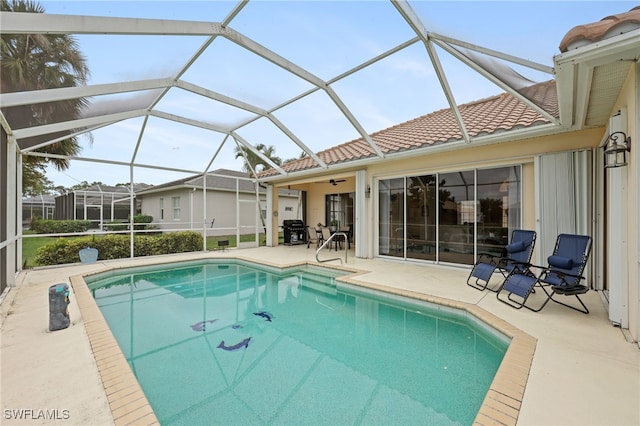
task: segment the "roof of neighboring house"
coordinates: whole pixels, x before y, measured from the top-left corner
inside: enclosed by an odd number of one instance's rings
[[[81,192],[104,193],[112,193],[129,194],[129,186],[119,186],[97,185],[93,185],[85,188],[72,190],[68,192]],[[150,187],[152,185],[141,183],[134,183],[134,192],[138,192]]]
[[[237,183],[240,192],[248,192],[255,193],[255,183],[251,180],[246,172],[237,171],[225,169],[217,169],[207,174],[206,179],[206,186],[208,190],[227,191],[235,191]],[[189,177],[146,188],[146,189],[137,193],[142,196],[146,193],[153,193],[164,190],[180,188],[203,188],[203,175],[195,175]],[[259,192],[264,192],[264,188],[259,187]],[[297,196],[297,191],[291,190],[289,194],[294,192]]]
[[[28,204],[39,205],[44,203],[45,204],[55,204],[55,196],[53,195],[43,194],[44,195],[39,195],[32,197],[27,197],[22,199],[22,204],[24,205]]]
[[[241,191],[255,191],[255,186],[246,172],[242,172],[224,169],[218,169],[208,173],[206,177],[206,185],[208,189],[224,190],[235,191],[236,187],[236,181],[239,181],[239,187]],[[190,188],[201,188],[203,185],[203,175],[194,175],[188,177],[153,186],[139,192],[141,194],[155,192],[159,190],[181,188],[187,187]]]
[[[640,6],[636,6],[628,12],[608,16],[597,22],[576,26],[569,31],[562,40],[559,46],[561,52],[565,52],[605,39],[640,28]]]
[[[548,119],[507,92],[496,96],[461,105],[459,110],[469,136],[474,137],[493,134],[516,129],[551,123]],[[462,135],[451,109],[443,109],[371,134],[371,138],[384,154],[394,153],[461,140]],[[375,153],[362,137],[317,153],[319,158],[329,164],[333,164],[374,157]],[[520,93],[540,106],[554,117],[558,117],[558,102],[555,81],[552,80],[521,89]],[[283,164],[281,168],[288,172],[295,172],[319,167],[312,158],[306,157]],[[278,171],[271,169],[258,174],[260,178],[276,175]]]

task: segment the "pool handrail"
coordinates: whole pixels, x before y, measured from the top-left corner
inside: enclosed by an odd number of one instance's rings
[[[316,258],[317,262],[321,263],[336,260],[340,260],[341,264],[347,263],[348,248],[348,235],[344,232],[338,231],[331,234],[329,238],[317,249],[316,254]],[[345,240],[345,258],[344,262],[339,257],[322,260],[319,259],[319,254],[324,247],[331,243],[331,241],[337,236],[343,236]],[[337,245],[337,240],[336,243]]]

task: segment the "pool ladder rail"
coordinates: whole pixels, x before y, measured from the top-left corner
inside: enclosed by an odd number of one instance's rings
[[[316,258],[317,262],[321,263],[336,260],[340,260],[341,264],[347,263],[348,249],[349,242],[348,239],[348,235],[344,232],[334,232],[317,250],[316,253]],[[345,254],[344,263],[340,257],[333,258],[321,260],[319,259],[319,255],[322,249],[331,243],[336,237],[336,236],[340,236],[344,237],[344,243],[345,241],[344,248]],[[336,246],[337,248],[338,241],[335,241]]]

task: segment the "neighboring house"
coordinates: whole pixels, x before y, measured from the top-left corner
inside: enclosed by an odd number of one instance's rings
[[[141,203],[141,213],[153,217],[153,225],[160,229],[185,229],[206,230],[208,236],[250,234],[264,232],[264,220],[266,213],[266,200],[265,189],[259,186],[243,172],[220,169],[207,174],[205,183],[202,175],[194,176],[151,187],[137,193],[137,198]],[[301,218],[299,192],[282,188],[279,195],[281,201],[277,217],[278,224],[281,226],[284,220]],[[256,186],[259,192],[259,203],[256,195]],[[206,194],[202,189],[206,186]]]
[[[364,258],[382,257],[439,264],[472,265],[480,252],[499,252],[516,228],[533,229],[538,233],[533,263],[545,265],[559,233],[585,234],[594,238],[587,276],[588,284],[608,299],[610,321],[628,330],[637,342],[640,328],[640,166],[638,146],[640,131],[640,12],[638,8],[572,29],[560,43],[561,53],[554,57],[556,80],[520,87],[509,86],[504,94],[428,114],[315,154],[328,168],[307,157],[280,166],[286,174],[270,169],[257,176],[272,189],[273,205],[279,205],[278,192],[282,187],[305,191],[310,224],[335,219],[354,225],[355,256]],[[617,154],[612,156],[604,153],[614,147],[610,135],[617,137]],[[622,161],[616,167],[603,167],[615,157]],[[268,245],[279,244],[274,233],[268,236]]]
[[[53,219],[55,211],[55,197],[52,195],[39,195],[37,196],[22,199],[22,221],[24,229],[29,229],[34,218],[47,219]]]
[[[98,229],[103,229],[108,222],[127,222],[131,214],[130,191],[129,187],[100,185],[94,185],[83,189],[71,191],[63,195],[55,197],[55,214],[53,218],[59,220],[88,220],[92,222],[91,228]],[[148,184],[134,184],[134,193],[148,187]],[[134,215],[140,212],[140,204],[138,200],[134,205]]]

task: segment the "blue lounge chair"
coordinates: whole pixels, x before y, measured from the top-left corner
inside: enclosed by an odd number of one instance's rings
[[[544,268],[540,267],[543,271],[537,276],[528,268],[523,271],[514,270],[506,279],[501,289],[497,294],[498,300],[518,309],[524,307],[536,312],[542,310],[550,300],[562,305],[586,314],[590,312],[578,295],[588,293],[589,287],[581,283],[584,278],[583,273],[589,257],[591,248],[591,237],[582,235],[560,234],[557,238],[556,244],[552,255],[548,257],[548,266]],[[534,308],[526,305],[527,300],[537,285],[544,291],[546,298],[540,307]],[[580,304],[581,308],[564,303],[553,297],[556,295],[575,296]]]
[[[504,280],[514,269],[519,268],[522,272],[530,262],[534,247],[536,238],[536,231],[522,230],[517,229],[512,232],[511,243],[504,247],[505,255],[499,256],[486,253],[479,254],[478,260],[474,266],[467,280],[467,284],[472,287],[479,290],[483,290],[487,289],[495,292],[499,290]],[[499,272],[504,276],[499,286],[492,288],[488,287],[489,281],[495,272]]]

